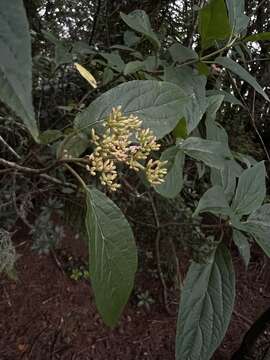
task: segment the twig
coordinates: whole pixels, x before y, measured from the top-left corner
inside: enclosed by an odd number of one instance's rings
[[[161,237],[160,223],[156,207],[154,201],[154,200],[150,193],[149,192],[149,197],[151,204],[156,225],[157,229],[155,243],[157,266],[160,279],[163,289],[163,297],[164,305],[166,310],[169,315],[173,315],[169,307],[168,303],[168,299],[167,288],[164,276],[161,265],[160,252],[160,235]]]
[[[4,140],[2,136],[0,136],[0,142],[9,150],[12,155],[16,157],[16,159],[20,160],[21,158],[11,146]]]
[[[16,171],[30,174],[39,176],[45,180],[61,186],[70,187],[74,189],[74,190],[78,188],[74,184],[66,182],[63,182],[56,178],[46,174],[43,172],[47,172],[51,169],[56,166],[56,162],[52,165],[42,169],[35,169],[23,166],[20,165],[14,162],[8,161],[4,159],[0,158],[0,165],[7,167]],[[57,165],[61,163],[62,162],[68,162],[68,160],[59,160],[59,162],[57,162]]]

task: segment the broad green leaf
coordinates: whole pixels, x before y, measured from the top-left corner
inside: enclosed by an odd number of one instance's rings
[[[141,39],[141,38],[136,35],[133,31],[128,30],[124,32],[124,41],[125,45],[128,45],[126,46],[131,47],[137,44]]]
[[[243,107],[243,105],[241,101],[237,99],[234,95],[223,90],[207,90],[206,93],[207,96],[219,95],[224,96],[224,102],[228,102],[233,105],[238,105],[242,107]]]
[[[133,288],[135,274],[137,267],[137,253],[134,239],[131,228],[126,219],[118,207],[107,197],[101,192],[96,189],[89,189],[86,193],[87,210],[85,222],[89,244],[89,270],[91,282],[93,289],[98,310],[106,324],[111,327],[116,325]]]
[[[123,60],[117,51],[116,52],[108,53],[100,53],[100,54],[103,58],[107,60],[108,64],[109,67],[118,72],[123,72],[125,67],[125,64]]]
[[[197,60],[198,58],[198,56],[196,52],[190,48],[188,48],[178,43],[174,43],[168,50],[174,62],[178,62],[182,63],[187,61],[188,60]]]
[[[135,80],[124,83],[113,88],[103,94],[95,100],[80,114],[76,117],[75,122],[76,128],[88,134],[91,132],[91,127],[95,126],[102,130],[102,123],[111,112],[113,107],[121,106],[123,114],[128,116],[132,114],[138,116],[143,122],[143,127],[152,129],[157,138],[161,138],[173,130],[185,111],[185,107],[190,100],[177,85],[167,82],[163,82],[148,80]]]
[[[185,140],[181,140],[178,145],[180,149],[181,149],[189,156],[197,160],[202,161],[207,165],[211,167],[220,168],[224,168],[224,163],[226,159],[226,148],[224,148],[223,144],[219,142],[215,141],[207,140],[200,138],[194,137],[190,137]]]
[[[165,179],[165,182],[160,185],[156,186],[155,189],[158,193],[165,197],[170,198],[174,198],[179,194],[182,189],[183,185],[183,172],[185,157],[184,153],[175,146],[173,146],[164,151],[161,156],[160,160],[164,161],[168,161],[167,166],[168,172]]]
[[[187,129],[188,135],[196,128],[200,121],[208,106],[205,89],[206,85],[206,77],[198,74],[194,73],[190,67],[178,68],[170,67],[165,68],[164,80],[171,82],[179,86],[189,96],[190,100],[186,105],[184,113],[184,116],[187,122]]]
[[[215,63],[216,63],[223,66],[224,67],[237,75],[248,83],[259,93],[268,101],[270,101],[269,98],[257,81],[252,75],[239,64],[227,57],[219,57],[215,59]]]
[[[35,140],[37,141],[38,137],[38,130],[35,118],[35,115],[32,103],[32,66],[30,33],[26,15],[22,0],[14,0],[12,1],[0,1],[0,64],[0,99],[7,105],[21,118]]]
[[[250,215],[246,223],[244,223],[244,229],[253,236],[256,241],[260,247],[264,250],[268,257],[270,257],[270,204],[265,204]]]
[[[229,37],[231,33],[231,29],[227,12],[226,6],[224,0],[210,0],[210,2],[202,8],[199,12],[199,31],[201,38],[202,49],[205,49],[213,45],[216,41],[225,39]]]
[[[149,39],[149,40],[156,48],[160,48],[160,42],[157,36],[154,32],[151,26],[151,24],[148,15],[142,10],[135,10],[133,11],[127,15],[121,12],[120,15],[122,19],[129,27],[137,32],[142,34]]]
[[[214,214],[215,215],[230,215],[232,211],[231,210],[228,202],[225,196],[224,191],[221,186],[214,186],[205,192],[201,198],[200,197],[199,203],[193,215],[194,217],[203,212],[209,212]]]
[[[243,39],[243,41],[248,42],[252,42],[261,41],[270,40],[270,32],[262,32],[264,33],[259,33],[251,35],[248,36]]]
[[[238,230],[234,229],[233,232],[233,240],[236,245],[241,256],[242,257],[246,267],[247,269],[249,264],[250,258],[250,245],[248,239],[244,234],[244,233]]]
[[[247,28],[249,20],[249,17],[244,13],[245,9],[245,0],[226,0],[226,2],[228,10],[230,23],[233,30],[233,32],[238,34],[245,30]]]
[[[266,186],[265,182],[266,172],[263,160],[256,165],[251,168],[244,170],[239,179],[239,180],[235,196],[232,203],[232,207],[237,215],[241,216],[249,214],[254,211],[258,209],[261,205],[265,197],[266,193]]]
[[[221,244],[217,249],[211,262],[207,264],[200,264],[193,262],[190,267],[187,275],[181,295],[177,326],[176,345],[176,360],[209,360],[223,339],[226,331],[229,324],[233,309],[235,296],[235,278],[233,266],[230,253],[225,246]]]

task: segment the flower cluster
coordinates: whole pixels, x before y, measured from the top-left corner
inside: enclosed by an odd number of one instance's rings
[[[133,115],[126,116],[122,115],[121,106],[113,109],[111,113],[104,123],[104,134],[98,135],[92,128],[91,140],[95,146],[94,152],[88,156],[89,163],[86,167],[92,176],[96,176],[99,172],[99,177],[102,184],[106,186],[112,191],[116,191],[121,185],[117,182],[117,163],[123,163],[127,165],[132,169],[136,171],[140,170],[144,171],[149,182],[153,185],[157,185],[162,183],[167,172],[165,166],[166,162],[151,159],[147,161],[145,166],[141,163],[146,161],[152,151],[158,151],[160,146],[156,141],[156,139],[151,130],[141,128],[142,121],[137,117]]]

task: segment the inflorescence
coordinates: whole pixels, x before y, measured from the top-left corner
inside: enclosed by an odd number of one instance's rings
[[[126,116],[122,114],[121,106],[113,108],[111,113],[105,121],[103,125],[105,129],[103,135],[98,135],[92,128],[91,140],[95,147],[93,153],[88,156],[89,163],[85,166],[92,176],[98,175],[102,184],[112,191],[116,191],[120,186],[117,180],[118,175],[117,170],[117,164],[120,163],[126,164],[129,168],[137,171],[144,171],[147,179],[151,185],[158,185],[164,182],[165,175],[167,174],[166,161],[155,160],[151,159],[147,160],[151,152],[159,150],[160,146],[157,142],[155,137],[150,129],[142,129],[142,121],[137,117],[133,115]]]

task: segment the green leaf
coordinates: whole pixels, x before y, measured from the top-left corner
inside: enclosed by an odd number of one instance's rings
[[[219,142],[215,141],[207,140],[195,137],[190,137],[185,140],[181,140],[178,144],[179,148],[183,150],[187,155],[197,160],[202,161],[207,165],[211,167],[220,168],[224,168],[224,163],[226,159],[226,148],[224,148],[223,144]]]
[[[215,215],[230,215],[232,211],[231,210],[228,202],[225,196],[224,191],[221,186],[215,186],[206,191],[200,199],[199,203],[193,215],[194,217],[203,212],[209,212],[214,214]]]
[[[131,47],[137,44],[141,39],[141,38],[136,35],[133,31],[128,30],[124,32],[124,41],[125,45],[128,45],[126,46]]]
[[[168,50],[174,62],[178,62],[182,63],[187,61],[188,60],[197,60],[198,58],[198,56],[196,52],[190,48],[188,48],[178,43],[174,43]]]
[[[69,155],[75,158],[77,158],[90,146],[90,142],[88,137],[83,133],[78,133],[74,132],[70,134],[60,143],[60,144],[57,151],[57,157],[62,159],[64,150],[66,150],[68,154]]]
[[[160,42],[157,36],[154,32],[151,26],[151,24],[148,15],[142,10],[135,10],[133,11],[127,15],[121,12],[120,11],[120,15],[123,21],[132,29],[142,34],[149,39],[149,40],[156,48],[160,48]]]
[[[123,72],[125,67],[125,64],[118,52],[117,50],[116,52],[108,53],[103,53],[99,54],[105,59],[106,59],[109,67],[118,72]]]
[[[200,121],[208,106],[205,89],[207,80],[205,76],[199,75],[194,73],[190,67],[179,68],[171,67],[167,67],[165,70],[164,80],[171,82],[177,85],[189,96],[190,100],[185,107],[184,116],[187,122],[187,129],[188,135],[196,128]]]
[[[214,95],[209,98],[209,106],[207,110],[206,118],[205,123],[206,127],[207,139],[219,142],[223,144],[226,159],[224,162],[224,167],[219,170],[215,169],[211,169],[211,179],[212,185],[218,185],[222,186],[228,201],[233,197],[236,185],[236,178],[240,176],[242,172],[241,166],[234,160],[228,144],[228,136],[226,131],[219,123],[215,122],[216,114],[222,103],[223,99],[223,95]]]
[[[212,0],[199,11],[199,31],[201,38],[202,49],[205,49],[213,45],[216,41],[225,39],[229,37],[231,33],[231,29],[224,0]]]
[[[89,134],[93,126],[98,127],[102,131],[102,123],[111,112],[113,107],[121,106],[123,114],[128,116],[132,114],[138,116],[143,122],[143,127],[152,129],[157,138],[161,138],[173,130],[182,116],[186,105],[190,100],[178,86],[172,83],[149,80],[134,80],[117,86],[103,94],[95,100],[81,113],[75,118],[75,126],[76,128]]]
[[[31,41],[29,28],[25,11],[22,0],[15,0],[13,1],[0,1],[0,55],[0,99],[7,105],[21,118],[35,140],[37,141],[38,137],[38,131],[32,101],[32,69],[31,46]]]
[[[60,41],[55,47],[55,59],[56,67],[60,66],[60,65],[73,63],[73,58],[71,50],[71,47],[67,45],[64,41]]]
[[[230,253],[225,246],[221,244],[216,251],[211,262],[207,264],[198,264],[193,262],[190,267],[182,291],[178,317],[176,341],[176,360],[209,360],[222,340],[229,324],[233,309],[235,296],[235,276]]]
[[[226,2],[228,10],[230,23],[234,33],[238,34],[245,30],[247,28],[249,20],[249,17],[244,13],[245,9],[245,0],[226,0]]]
[[[63,136],[63,134],[60,130],[56,130],[50,129],[52,130],[47,130],[43,132],[40,134],[39,139],[42,144],[49,144],[57,140]]]
[[[174,130],[173,131],[174,136],[177,138],[184,139],[186,139],[188,135],[187,130],[187,126],[185,118],[181,118]]]
[[[87,210],[85,222],[88,236],[89,246],[89,270],[91,282],[95,296],[96,303],[98,310],[106,324],[111,327],[116,325],[133,288],[135,274],[137,267],[137,252],[131,228],[126,219],[118,207],[107,197],[101,192],[96,189],[89,189],[86,193]]]
[[[270,40],[270,32],[265,32],[261,33],[250,35],[244,38],[243,41],[248,42],[254,42],[261,41]]]
[[[242,223],[244,230],[251,234],[254,238],[258,244],[270,258],[270,240],[269,236],[270,232],[270,204],[265,204],[254,212],[249,216],[247,222]]]
[[[131,61],[126,64],[124,70],[124,75],[127,75],[135,73],[138,71],[142,70],[146,67],[145,66],[143,61],[136,60],[138,61]]]
[[[241,256],[242,257],[246,267],[247,269],[249,264],[250,258],[250,245],[248,239],[241,231],[234,229],[233,230],[233,240],[236,245]]]
[[[265,197],[266,193],[266,186],[265,182],[266,172],[263,160],[256,165],[251,168],[244,170],[239,179],[239,180],[235,196],[232,203],[232,207],[237,215],[241,216],[249,214],[253,211],[257,210],[261,205]]]
[[[206,93],[207,96],[220,95],[224,97],[224,102],[228,102],[233,105],[238,105],[242,107],[243,107],[243,105],[241,101],[237,99],[234,95],[223,90],[207,90]]]
[[[167,166],[168,172],[165,179],[165,182],[160,185],[156,186],[155,189],[158,193],[167,198],[174,198],[179,194],[182,189],[183,185],[183,171],[185,159],[185,156],[183,152],[179,150],[176,146],[172,146],[164,151],[161,156],[160,160],[164,161],[168,161]]]
[[[242,66],[231,59],[227,57],[219,57],[215,59],[215,63],[216,63],[223,66],[240,77],[240,78],[244,80],[248,83],[259,93],[268,101],[270,101],[269,98],[257,81],[254,77],[250,75],[248,71],[243,68]]]
[[[105,69],[103,73],[102,81],[103,85],[105,85],[112,81],[114,77],[114,73],[113,70],[112,70],[108,67],[106,68]]]

